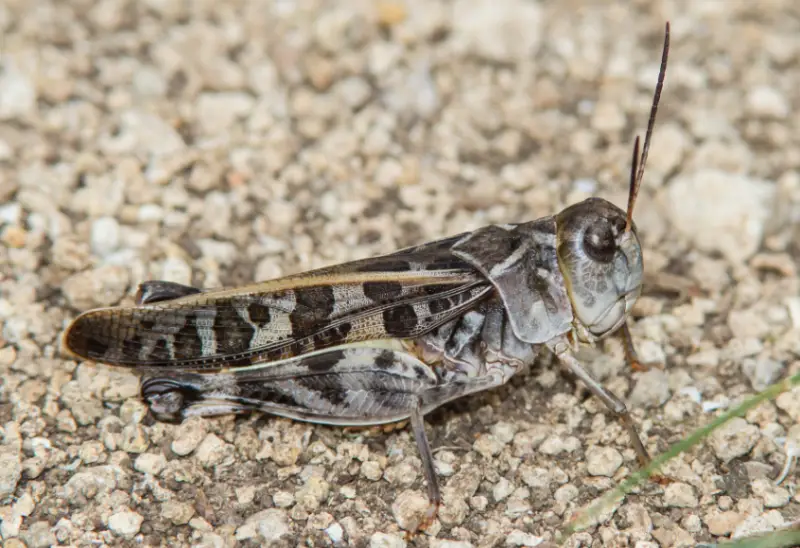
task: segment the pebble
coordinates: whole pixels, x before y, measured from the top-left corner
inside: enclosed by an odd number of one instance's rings
[[[790,500],[791,496],[790,492],[785,488],[777,486],[771,480],[764,478],[754,479],[751,485],[751,488],[754,494],[763,500],[765,508],[779,508],[788,504]]]
[[[473,548],[474,545],[472,543],[465,541],[460,541],[441,539],[431,539],[430,548]]]
[[[195,511],[193,504],[177,501],[166,501],[161,506],[161,516],[175,525],[183,525],[188,523],[194,515]]]
[[[746,105],[748,113],[756,117],[775,118],[780,119],[786,117],[790,111],[790,107],[787,100],[780,91],[770,86],[761,85],[755,87],[748,92],[746,99]]]
[[[183,260],[177,257],[166,257],[161,264],[161,272],[160,279],[186,285],[190,285],[192,280],[192,268]]]
[[[586,461],[587,471],[594,476],[603,476],[612,477],[623,463],[623,457],[619,451],[611,447],[604,447],[592,446],[587,449],[586,456]]]
[[[0,502],[14,493],[22,475],[21,452],[21,441],[17,435],[14,435],[15,427],[6,424],[5,438],[0,446]]]
[[[227,458],[233,455],[235,449],[232,445],[225,442],[213,433],[208,433],[195,450],[195,455],[198,461],[204,466],[208,467],[213,466],[222,462]]]
[[[761,391],[779,380],[784,370],[784,364],[777,360],[766,358],[745,358],[742,362],[742,371],[749,381],[752,388],[756,391]]]
[[[117,135],[101,142],[101,146],[108,154],[123,153],[139,153],[147,155],[165,156],[177,153],[185,149],[185,144],[181,136],[172,125],[154,114],[139,109],[130,109],[120,114],[120,130]]]
[[[120,242],[120,226],[116,219],[112,217],[101,217],[92,222],[90,239],[92,252],[98,256],[105,257],[118,249]]]
[[[245,520],[245,523],[236,530],[235,535],[236,540],[241,541],[252,539],[258,539],[265,542],[272,542],[277,541],[291,533],[291,529],[287,514],[283,510],[275,509],[267,509],[252,515]]]
[[[160,453],[143,453],[138,455],[134,463],[134,469],[142,473],[149,474],[155,476],[159,475],[166,465],[166,457]]]
[[[503,62],[529,57],[535,54],[542,37],[542,9],[539,5],[521,0],[506,0],[501,10],[492,0],[456,0],[452,8],[453,42],[457,49],[490,61]]]
[[[344,539],[344,531],[342,527],[339,523],[335,522],[325,529],[326,534],[327,534],[331,541],[335,544],[342,542]]]
[[[429,502],[427,497],[415,491],[405,490],[397,496],[391,506],[392,512],[398,525],[405,530],[410,530],[417,525],[429,506]]]
[[[529,533],[525,533],[517,529],[513,529],[506,537],[505,544],[507,546],[534,547],[539,545],[545,540]]]
[[[692,486],[682,482],[672,482],[665,488],[664,499],[664,504],[670,507],[685,508],[695,508],[698,504],[698,499]]]
[[[562,503],[566,503],[571,501],[577,498],[579,494],[579,490],[575,485],[571,484],[567,484],[560,487],[555,491],[553,496],[555,501]]]
[[[180,456],[184,456],[189,454],[194,451],[206,436],[207,430],[207,421],[200,418],[191,418],[181,423],[175,433],[175,438],[171,444],[171,448],[174,453]]]
[[[285,491],[276,491],[272,496],[273,502],[277,507],[282,508],[287,508],[293,505],[295,501],[295,497],[292,493]]]
[[[132,539],[135,535],[139,533],[140,528],[144,520],[143,516],[133,511],[122,511],[114,514],[109,517],[108,524],[109,529],[118,536],[127,539]]]
[[[5,121],[30,116],[36,112],[37,94],[35,85],[16,62],[13,55],[6,55],[0,71],[0,119]]]
[[[760,437],[760,433],[758,427],[750,424],[744,419],[740,417],[735,417],[716,430],[709,436],[708,441],[717,457],[724,462],[728,462],[738,457],[746,455],[753,448]]]
[[[655,408],[664,404],[670,398],[670,391],[669,380],[666,373],[660,369],[653,368],[640,375],[628,399],[631,407]]]
[[[317,508],[328,498],[330,491],[330,484],[324,479],[318,476],[311,476],[301,488],[296,491],[294,497],[298,505],[302,505],[309,510],[313,510]]]
[[[716,536],[721,536],[728,535],[734,531],[738,525],[740,523],[744,520],[744,516],[738,512],[730,510],[716,513],[704,519],[710,533]]]
[[[404,548],[408,545],[402,538],[395,535],[379,532],[375,532],[370,538],[370,548]]]
[[[107,265],[91,270],[77,273],[64,280],[61,289],[69,303],[74,309],[83,310],[98,307],[110,306],[116,304],[121,300],[128,288],[130,278],[128,270],[124,267],[113,265]]]
[[[371,481],[378,481],[383,475],[383,471],[378,463],[374,461],[366,461],[361,465],[360,472],[362,476]]]
[[[363,77],[347,77],[336,84],[334,91],[345,105],[352,110],[356,110],[364,106],[372,93],[369,83]]]
[[[773,531],[784,525],[785,521],[781,513],[775,509],[760,515],[746,517],[743,521],[739,523],[731,536],[731,539],[740,539],[755,536]]]
[[[30,524],[27,531],[21,535],[25,543],[28,548],[48,548],[56,544],[56,539],[51,529],[51,525],[46,521],[37,521]],[[4,548],[6,548],[6,544],[4,544]]]
[[[250,113],[253,109],[255,100],[251,95],[241,92],[220,92],[216,93],[202,93],[197,100],[197,119],[204,135],[214,136],[229,129],[238,119]]]
[[[492,492],[495,502],[500,502],[506,499],[515,489],[514,485],[510,482],[505,477],[501,477],[498,481],[493,488]]]
[[[665,212],[677,233],[683,236],[700,251],[721,253],[733,264],[741,264],[757,251],[763,236],[764,226],[772,212],[775,189],[775,185],[767,181],[716,169],[701,169],[693,173],[679,176],[670,182],[666,189],[667,201]],[[706,207],[706,203],[715,203],[713,208]]]

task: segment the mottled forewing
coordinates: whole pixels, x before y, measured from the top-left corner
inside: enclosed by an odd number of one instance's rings
[[[209,370],[243,366],[283,359],[339,345],[376,339],[417,337],[462,313],[488,294],[493,288],[475,268],[451,254],[448,245],[442,241],[433,243],[433,248],[419,247],[392,254],[239,288],[210,291],[137,307],[98,309],[80,315],[68,329],[64,339],[66,349],[78,357],[114,365],[144,368],[177,368]]]
[[[534,344],[543,343],[570,330],[573,317],[572,309],[564,280],[559,268],[556,252],[556,229],[554,217],[547,217],[529,223],[502,226],[494,225],[484,227],[466,235],[452,246],[453,254],[471,264],[488,278],[497,290],[502,300],[512,327],[517,337],[523,341]]]

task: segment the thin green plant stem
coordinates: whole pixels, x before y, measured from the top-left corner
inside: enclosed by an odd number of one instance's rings
[[[697,548],[786,548],[800,545],[800,531],[779,531],[777,532],[755,536],[733,541],[714,544],[699,544]]]
[[[766,401],[773,399],[783,392],[800,383],[800,373],[774,384],[757,394],[746,400],[738,406],[724,413],[706,425],[696,430],[685,439],[671,446],[668,450],[654,458],[647,466],[635,472],[619,485],[589,506],[579,511],[561,531],[561,544],[565,541],[570,535],[580,529],[589,519],[600,514],[661,468],[668,461],[703,441],[714,431],[733,418],[741,416]]]

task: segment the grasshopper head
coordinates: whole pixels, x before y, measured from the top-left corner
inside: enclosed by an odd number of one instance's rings
[[[621,326],[640,294],[643,275],[643,265],[642,252],[635,225],[628,222],[626,212],[607,201],[599,198],[590,198],[567,208],[557,215],[557,252],[559,264],[566,283],[575,316],[592,335],[601,337],[611,333]]]
[[[575,318],[594,336],[599,338],[609,334],[621,327],[640,294],[643,276],[642,249],[632,217],[635,203],[642,180],[658,105],[665,76],[669,46],[669,23],[667,23],[660,69],[641,155],[639,153],[639,137],[635,138],[630,176],[627,212],[600,198],[591,198],[567,208],[556,216],[557,230],[557,253],[560,268],[565,279]]]

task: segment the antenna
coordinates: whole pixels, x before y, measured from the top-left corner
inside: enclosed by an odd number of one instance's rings
[[[632,216],[635,203],[642,180],[658,106],[663,86],[666,71],[669,47],[670,29],[670,25],[667,21],[665,28],[665,34],[660,69],[643,146],[641,156],[639,156],[639,137],[637,136],[635,140],[628,201],[627,215],[625,231],[631,230],[632,222]]]

